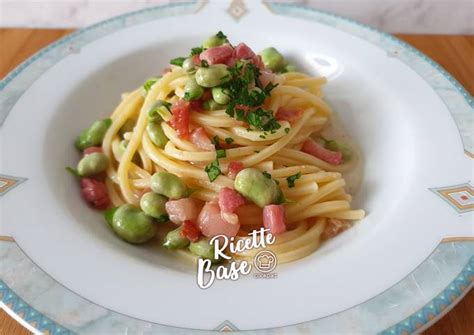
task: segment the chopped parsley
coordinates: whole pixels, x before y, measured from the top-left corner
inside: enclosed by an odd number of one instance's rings
[[[171,115],[171,108],[172,104],[168,102],[162,100],[158,100],[152,107],[148,112],[148,115],[149,121],[153,122],[157,121],[161,121],[162,117],[162,115],[167,113],[168,111]],[[162,109],[164,108],[165,110]]]
[[[234,139],[230,137],[227,137],[226,139],[225,137],[225,141],[227,145],[229,145],[234,142]]]
[[[194,47],[196,48],[192,48],[191,51],[191,56],[198,55],[204,50],[202,47]]]
[[[201,60],[200,65],[200,67],[207,68],[209,67],[209,65],[207,61],[205,60]]]
[[[240,121],[246,121],[245,112],[241,109],[237,109],[236,114],[236,119]],[[227,109],[226,112],[227,114]]]
[[[290,130],[290,128],[284,128],[285,133],[288,134]]]
[[[143,87],[146,92],[148,92],[151,88],[160,78],[161,77],[153,77],[151,78],[150,78],[144,83]]]
[[[223,149],[222,149],[220,140],[218,136],[217,135],[213,137],[211,141],[212,141],[216,150],[216,159],[223,158],[227,157],[226,156],[226,151]]]
[[[271,179],[272,179],[272,178],[271,174],[265,171],[262,172],[262,173],[266,178]]]
[[[81,177],[77,170],[71,167],[66,167],[65,169],[74,176],[77,177]]]
[[[289,188],[293,188],[295,185],[296,180],[300,178],[301,176],[301,172],[299,172],[294,175],[292,175],[286,178],[287,182]]]
[[[216,160],[212,162],[208,165],[205,167],[205,171],[207,174],[210,181],[212,182],[216,180],[218,176],[222,174],[221,170],[220,169],[220,165],[218,160],[216,157]]]
[[[226,156],[226,151],[223,149],[219,149],[217,150],[216,151],[216,158],[225,158]]]
[[[226,39],[227,41],[227,36],[221,31],[219,31],[216,35],[216,37],[222,39]]]
[[[259,79],[260,71],[258,67],[251,63],[247,63],[239,60],[234,67],[229,68],[231,79],[222,85],[231,99],[226,108],[226,113],[231,117],[235,117],[237,120],[247,122],[251,127],[250,129],[269,131],[273,132],[277,129],[281,127],[275,118],[272,111],[261,108],[267,98],[270,96],[271,92],[277,85],[270,83],[264,87]]]
[[[167,110],[171,112],[171,108],[172,104],[169,102],[162,100],[158,100],[159,103],[161,103],[161,105],[165,107]]]
[[[216,135],[211,139],[213,140],[211,140],[214,145],[216,150],[222,149],[221,148],[220,139],[218,135]]]
[[[278,122],[273,115],[272,111],[263,109],[259,108],[254,111],[249,111],[247,114],[247,122],[256,129],[265,131],[269,131],[273,133],[282,126]]]
[[[184,57],[178,57],[170,60],[170,64],[182,67],[183,63],[184,62],[186,58]]]

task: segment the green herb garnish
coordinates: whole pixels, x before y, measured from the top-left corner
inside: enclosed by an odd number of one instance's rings
[[[273,115],[272,111],[261,109],[263,108],[259,108],[254,111],[249,111],[247,114],[247,122],[252,126],[257,129],[261,130],[274,132],[275,130],[280,128],[281,126]]]
[[[204,50],[202,47],[195,47],[191,49],[191,56],[198,55]]]
[[[219,31],[216,35],[216,37],[222,39],[226,39],[227,41],[227,36],[221,31]]]
[[[262,173],[266,178],[271,179],[272,179],[272,178],[271,174],[265,171],[262,172]]]
[[[67,167],[64,169],[73,175],[73,176],[77,177],[81,177],[77,170],[73,168],[69,167]]]
[[[241,109],[237,109],[236,114],[236,119],[240,121],[246,121],[246,119],[245,112]]]
[[[231,76],[230,80],[223,84],[222,88],[226,90],[227,94],[231,99],[226,108],[226,112],[229,116],[234,117],[238,120],[246,122],[251,126],[250,130],[254,129],[275,132],[275,130],[281,127],[270,110],[265,110],[261,108],[266,98],[270,96],[271,92],[277,85],[270,83],[264,87],[259,79],[260,71],[258,67],[251,63],[239,61],[229,71]]]
[[[149,78],[144,84],[143,87],[146,92],[148,92],[151,88],[161,77],[151,77],[153,78]]]
[[[217,179],[218,176],[222,174],[221,170],[220,169],[220,165],[218,160],[216,157],[216,160],[212,162],[207,166],[205,167],[205,171],[207,174],[210,181],[212,182]]]
[[[181,67],[182,67],[183,63],[186,59],[185,57],[178,57],[170,60],[170,64],[175,65]]]
[[[201,60],[200,65],[200,67],[207,68],[209,67],[209,65],[207,61],[205,60]]]
[[[215,135],[212,139],[211,141],[214,145],[216,150],[222,149],[221,148],[220,139],[218,135]]]
[[[296,173],[298,174],[292,175],[286,178],[287,182],[289,188],[293,188],[295,185],[295,181],[301,177],[301,172]]]
[[[226,139],[225,137],[225,141],[227,145],[229,145],[234,142],[234,139],[230,137],[227,137]]]
[[[216,151],[216,158],[225,158],[226,156],[226,151],[223,149],[219,149],[217,150]]]

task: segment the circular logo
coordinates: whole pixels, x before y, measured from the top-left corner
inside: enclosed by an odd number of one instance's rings
[[[263,273],[268,273],[274,270],[277,264],[277,259],[276,255],[272,252],[270,251],[265,250],[258,252],[255,256],[253,262],[257,270]]]

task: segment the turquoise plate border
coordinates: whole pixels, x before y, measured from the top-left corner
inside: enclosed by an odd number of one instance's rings
[[[467,241],[445,241],[415,270],[399,283],[377,296],[348,310],[320,319],[278,329],[277,331],[306,333],[317,331],[322,334],[350,332],[354,333],[409,334],[421,331],[443,315],[472,288],[474,280],[474,243],[471,239]],[[0,300],[25,321],[45,334],[58,334],[120,332],[125,331],[155,333],[181,333],[184,329],[165,326],[131,318],[96,305],[76,295],[56,282],[29,260],[12,239],[0,237]],[[466,154],[473,159],[473,99],[463,86],[438,64],[406,43],[392,36],[349,19],[310,8],[284,3],[275,3],[264,1],[273,14],[293,16],[329,25],[362,38],[386,50],[389,54],[402,60],[427,81],[446,104],[458,126]],[[208,1],[189,1],[150,8],[116,17],[77,31],[43,49],[16,68],[0,84],[0,127],[17,101],[33,82],[58,61],[90,42],[108,34],[130,26],[167,16],[198,12]],[[25,179],[0,175],[3,181],[11,182],[5,192],[0,186],[0,197]],[[213,330],[239,330],[231,321],[225,320]],[[229,5],[228,13],[232,16],[233,6],[246,10],[243,0],[233,0]],[[396,321],[392,323],[382,315],[386,311],[388,305]],[[272,330],[261,330],[254,333],[268,333]],[[19,272],[23,274],[24,281],[18,279]],[[439,271],[440,264],[444,266],[443,271]],[[445,199],[458,208],[451,200]],[[406,300],[412,305],[406,306]]]

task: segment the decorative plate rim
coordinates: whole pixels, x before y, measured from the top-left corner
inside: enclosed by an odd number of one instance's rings
[[[426,303],[423,307],[404,319],[383,331],[382,334],[398,334],[406,330],[418,332],[428,327],[438,320],[460,301],[465,294],[473,287],[474,277],[474,256],[472,256],[459,274],[437,296]],[[31,65],[56,48],[80,37],[88,31],[92,31],[127,18],[138,17],[148,12],[158,12],[165,9],[192,6],[201,3],[203,7],[209,2],[205,1],[194,0],[189,2],[172,3],[155,6],[127,13],[110,18],[73,32],[38,51],[13,69],[0,83],[0,93]],[[440,65],[422,52],[405,42],[394,36],[351,19],[328,12],[292,3],[279,3],[264,0],[263,2],[273,12],[272,7],[293,8],[328,16],[365,29],[387,40],[394,42],[406,50],[410,51],[417,57],[431,65],[439,73],[454,87],[457,93],[461,94],[473,112],[474,104],[472,96],[457,80]],[[58,333],[69,332],[66,328],[43,315],[28,304],[0,279],[0,300],[14,313],[27,323],[31,324],[27,319],[28,314],[20,315],[26,309],[37,313],[36,315],[45,318],[47,326],[57,327]],[[447,307],[436,313],[434,318],[429,319],[425,322],[417,325],[415,329],[410,328],[417,316],[432,305],[437,300],[448,301]],[[10,108],[3,108],[0,115],[0,128],[6,119],[11,109],[19,98],[29,87],[35,81],[54,64],[51,64],[43,69],[35,78],[27,80],[20,94],[11,105]],[[125,26],[115,28],[87,41],[86,43],[111,33],[129,27]],[[9,297],[16,297],[21,303],[8,306]],[[227,321],[221,325],[232,330],[232,324]],[[449,294],[453,293],[453,286],[457,294],[455,299],[451,299]],[[471,152],[465,149],[466,154],[470,157],[474,158]],[[40,324],[36,324],[37,329],[41,331],[44,327]],[[423,78],[435,91],[439,95],[435,88],[427,80]],[[68,55],[61,55],[58,59],[62,59]],[[410,64],[405,62],[414,71]],[[143,23],[139,21],[132,24]],[[177,16],[183,15],[180,12]],[[452,113],[448,105],[448,110]],[[151,18],[151,20],[160,18]],[[6,239],[8,241],[15,241]]]

